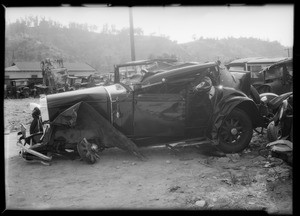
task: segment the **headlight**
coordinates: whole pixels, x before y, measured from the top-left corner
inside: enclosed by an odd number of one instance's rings
[[[30,103],[29,106],[31,111],[36,107],[38,107],[40,110],[40,105],[35,103]]]

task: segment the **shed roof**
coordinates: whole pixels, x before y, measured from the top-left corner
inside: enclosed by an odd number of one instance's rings
[[[13,65],[15,66],[12,66],[5,68],[5,71],[20,71],[20,70],[17,66]]]
[[[40,62],[15,62],[15,65],[10,67],[5,68],[5,71],[41,71]],[[64,62],[64,67],[68,69],[68,71],[96,71],[96,70],[86,63],[76,62]]]
[[[86,63],[75,62],[75,63],[68,62],[64,62],[64,67],[68,69],[68,71],[96,71],[95,69],[88,64]]]

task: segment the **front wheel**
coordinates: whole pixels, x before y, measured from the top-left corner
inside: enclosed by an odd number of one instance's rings
[[[77,144],[77,149],[79,154],[83,160],[90,164],[94,164],[96,161],[98,157],[99,160],[98,150],[98,146],[89,142],[84,138]]]
[[[242,110],[237,108],[234,108],[228,116],[223,121],[218,133],[219,140],[219,144],[218,146],[223,152],[228,153],[234,153],[239,152],[246,148],[249,144],[253,134],[252,122],[250,118],[245,111]]]

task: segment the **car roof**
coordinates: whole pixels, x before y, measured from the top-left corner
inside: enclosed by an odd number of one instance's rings
[[[209,62],[205,63],[200,63],[186,66],[186,67],[177,68],[170,70],[160,72],[146,78],[142,81],[142,84],[152,84],[157,82],[161,82],[162,78],[170,78],[175,77],[182,74],[187,74],[188,76],[188,72],[194,72],[194,71],[202,69],[207,68],[214,66],[218,66],[219,65],[215,62]]]
[[[291,57],[289,57],[285,59],[275,63],[264,69],[263,70],[263,71],[268,70],[278,65],[287,63],[292,62],[293,62],[293,58]]]
[[[259,59],[263,57],[248,57],[246,58],[242,58],[231,61],[228,65],[237,64],[246,63],[252,60]]]
[[[287,57],[278,57],[274,58],[260,58],[251,60],[246,63],[249,64],[253,64],[257,63],[261,64],[266,63],[274,63],[287,59]]]

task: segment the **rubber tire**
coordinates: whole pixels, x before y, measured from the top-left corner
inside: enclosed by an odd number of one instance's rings
[[[271,142],[275,141],[281,138],[282,137],[278,136],[278,131],[279,133],[278,127],[276,127],[274,121],[273,121],[269,123],[267,127],[267,139]]]
[[[219,138],[219,144],[217,147],[221,150],[226,153],[235,153],[240,152],[246,148],[249,144],[252,138],[253,132],[252,122],[250,117],[248,116],[246,112],[238,108],[234,108],[231,112],[226,118],[225,120],[229,120],[227,119],[233,117],[240,119],[239,120],[244,126],[242,127],[246,128],[246,130],[247,132],[243,134],[241,138],[243,140],[240,140],[238,145],[235,145],[233,146],[224,142]],[[219,134],[221,131],[221,130],[222,124],[219,130]]]

